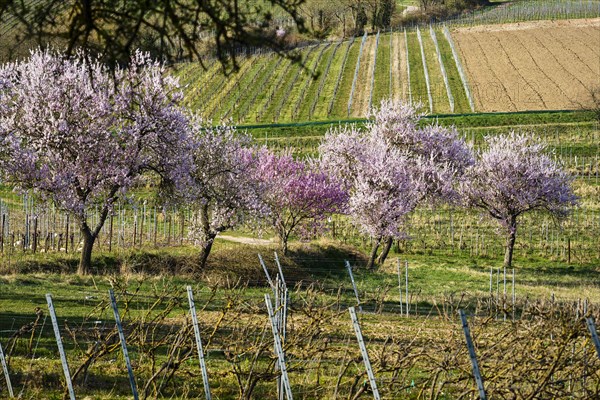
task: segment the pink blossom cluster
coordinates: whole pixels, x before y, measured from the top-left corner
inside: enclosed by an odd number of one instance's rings
[[[343,181],[349,193],[348,212],[355,224],[362,232],[376,238],[389,237],[400,237],[404,235],[403,223],[407,215],[425,200],[454,200],[458,198],[456,183],[463,170],[473,162],[470,150],[454,129],[433,125],[419,126],[421,116],[415,108],[404,104],[384,101],[379,109],[373,111],[371,122],[367,123],[363,130],[354,126],[337,128],[328,132],[320,148],[322,167]]]

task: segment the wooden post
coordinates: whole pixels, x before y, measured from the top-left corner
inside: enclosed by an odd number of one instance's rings
[[[0,361],[2,365],[3,370],[10,398],[14,398],[14,394],[11,383],[7,365],[4,354],[1,344],[0,345]]]
[[[138,393],[134,376],[133,372],[123,331],[120,317],[116,301],[113,290],[109,288],[109,294],[112,307],[117,327],[123,353],[126,363],[130,383],[134,400],[138,400]]]
[[[32,236],[33,240],[32,245],[31,247],[34,254],[37,252],[38,232],[37,233],[38,227],[38,219],[37,217],[38,216],[34,217],[33,226],[33,232]]]
[[[513,267],[512,272],[512,318],[514,321],[515,317],[516,300],[515,283],[515,271]]]
[[[204,387],[205,397],[206,400],[211,400],[211,394],[210,390],[208,377],[204,354],[201,339],[193,296],[192,287],[187,285],[187,291],[190,310],[192,318],[198,353]]]
[[[51,294],[46,294],[47,303],[52,322],[54,332],[59,351],[60,356],[64,374],[69,394],[70,400],[75,400],[75,396],[72,383],[68,364],[63,346],[59,328],[52,300]]]
[[[481,400],[485,400],[487,399],[485,391],[476,356],[474,347],[466,317],[464,311],[460,308],[459,312],[466,341],[469,354],[471,360],[473,373],[475,378]]]
[[[140,219],[140,223],[139,240],[139,246],[142,247],[144,236],[144,229],[145,209],[145,205],[143,205],[142,210],[142,215]]]
[[[405,291],[406,311],[406,316],[409,316],[409,286],[408,267],[408,262],[406,259],[405,264]]]
[[[346,260],[345,263],[346,263],[346,267],[348,271],[350,277],[354,292],[357,302],[357,304],[359,308],[359,312],[363,312],[357,288],[353,275],[352,270],[350,263]]]
[[[180,236],[180,243],[182,246],[183,242],[184,236],[185,216],[185,211],[182,210],[181,213],[181,217]]]
[[[269,294],[264,295],[270,322],[274,338],[275,347],[278,359],[278,363],[281,373],[281,377],[285,390],[287,400],[293,400],[292,394],[285,363],[285,359],[282,348],[280,337],[275,319],[273,312],[271,300]]]
[[[112,252],[112,246],[113,230],[113,226],[114,214],[115,213],[111,212],[109,223],[109,247],[108,251],[111,252]]]
[[[67,214],[66,217],[66,225],[65,244],[65,253],[68,253],[69,245],[68,247],[69,237],[69,214]]]
[[[133,247],[135,247],[137,242],[137,210],[134,215],[134,224],[133,241]]]
[[[354,307],[349,307],[349,311],[353,325],[364,363],[369,381],[373,394],[375,400],[380,400],[380,397],[371,365],[369,359],[368,353],[365,345],[361,331],[360,325],[358,321]]]
[[[4,234],[5,230],[6,216],[5,214],[2,214],[2,217],[0,231],[0,253],[4,253],[4,239],[5,235]]]
[[[399,258],[398,257],[397,264],[398,286],[399,290],[399,299],[400,311],[400,315],[404,314],[403,313],[403,304],[402,293],[402,289],[401,284],[402,286],[401,269],[401,262]]]
[[[157,246],[157,244],[158,226],[158,224],[157,215],[158,217],[157,211],[155,206],[154,208],[154,224],[153,239],[155,249]]]

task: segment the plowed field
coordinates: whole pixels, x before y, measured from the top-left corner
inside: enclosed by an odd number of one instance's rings
[[[456,29],[452,33],[463,62],[474,95],[477,111],[513,111],[555,109],[574,109],[591,103],[590,89],[600,88],[600,19],[584,19],[579,20],[545,21],[509,24]]]

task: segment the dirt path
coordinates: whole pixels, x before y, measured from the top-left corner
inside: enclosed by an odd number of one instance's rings
[[[407,45],[404,39],[404,32],[398,34],[398,48],[400,75],[400,81],[402,90],[401,94],[401,98],[405,101],[409,101],[408,84],[409,78],[408,74],[406,54],[406,47]]]
[[[371,79],[373,64],[375,56],[376,44],[376,37],[372,35],[368,37],[364,47],[360,64],[353,100],[351,115],[355,117],[363,117],[367,115],[369,104],[369,97],[371,90]]]
[[[399,101],[402,97],[402,91],[401,76],[399,56],[399,37],[400,33],[396,32],[392,34],[392,38],[390,52],[391,61],[392,79],[392,96],[391,96],[394,101]]]
[[[229,241],[234,242],[253,245],[264,245],[262,246],[271,245],[275,243],[271,240],[246,237],[239,237],[224,235],[218,235],[217,238]]]

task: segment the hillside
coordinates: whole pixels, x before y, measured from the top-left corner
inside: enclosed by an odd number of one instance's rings
[[[239,72],[230,77],[221,76],[218,63],[214,63],[205,71],[196,63],[179,64],[175,70],[185,87],[186,103],[207,118],[216,121],[227,118],[241,124],[311,121],[365,117],[370,107],[387,98],[422,103],[426,110],[434,114],[504,111],[575,109],[590,103],[589,90],[600,84],[600,61],[597,44],[600,40],[600,18],[559,21],[544,21],[463,28],[431,27],[373,34],[337,42],[328,42],[300,49],[303,66],[270,54],[250,55],[243,59]]]

